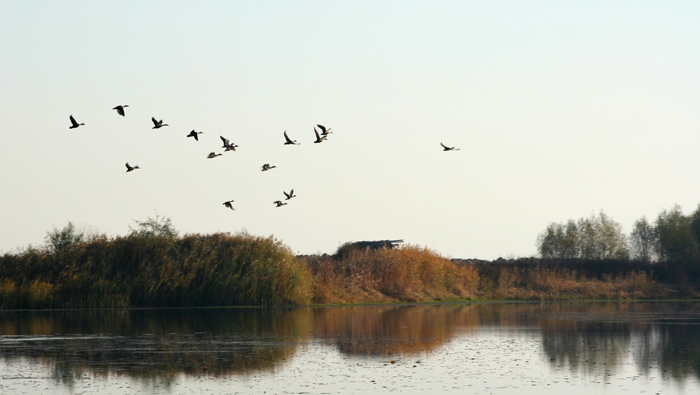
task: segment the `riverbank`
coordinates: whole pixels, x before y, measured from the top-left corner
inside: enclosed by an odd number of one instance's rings
[[[244,234],[232,235],[228,234],[169,236],[134,234],[124,237],[100,237],[65,245],[60,248],[29,249],[0,256],[0,309],[164,307],[249,306],[443,302],[481,300],[615,300],[689,298],[698,296],[697,289],[689,279],[661,264],[652,265],[623,261],[558,261],[533,258],[494,261],[450,260],[427,248],[408,246],[397,248],[364,249],[346,245],[334,255],[294,256],[290,248],[272,237],[265,238]]]

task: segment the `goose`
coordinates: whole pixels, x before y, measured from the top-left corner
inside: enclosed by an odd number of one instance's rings
[[[227,201],[222,204],[227,208],[232,209],[230,210],[235,210],[232,205],[231,203],[235,201],[233,200],[229,200],[231,201]]]
[[[214,158],[218,156],[220,156],[223,154],[217,154],[214,152],[212,152],[206,157],[210,159],[213,158]]]
[[[288,145],[298,145],[301,144],[296,142],[298,141],[294,140],[291,140],[288,136],[286,130],[284,131],[284,135],[286,142],[283,144]]]
[[[116,110],[119,115],[124,116],[125,116],[125,113],[124,108],[126,107],[130,107],[127,105],[119,105],[115,107],[114,106],[113,110]]]
[[[317,125],[321,130],[322,131],[321,134],[323,136],[327,136],[327,135],[332,133],[331,130],[331,128],[327,128],[324,126],[320,124],[317,124]]]
[[[127,169],[126,172],[130,172],[136,169],[140,169],[140,167],[138,165],[134,166],[133,167],[128,164],[128,161],[125,165]]]
[[[80,124],[76,121],[72,115],[69,116],[72,126],[69,127],[69,129],[77,128],[80,126],[85,125],[84,123],[80,123]]]
[[[321,137],[315,127],[314,130],[316,137],[316,141],[313,142],[316,143],[320,143],[326,140],[326,136]]]
[[[279,201],[272,202],[277,206],[275,207],[280,207],[287,204],[288,203],[283,202],[278,200]]]
[[[276,168],[276,166],[271,166],[269,165],[271,164],[267,163],[263,165],[261,171],[266,171],[272,169],[272,168]]]
[[[284,200],[289,200],[294,197],[296,197],[296,195],[294,195],[294,193],[293,189],[288,193],[284,191],[283,192],[286,197],[286,199]]]
[[[231,144],[226,145],[225,151],[231,151],[231,150],[235,151],[237,147],[240,147],[234,143],[229,143]]]
[[[154,124],[154,125],[153,129],[157,129],[160,128],[164,126],[170,126],[167,124],[163,124],[163,120],[158,121],[153,117],[152,116],[152,121]]]
[[[195,140],[198,141],[198,134],[202,134],[204,132],[197,132],[194,130],[193,130],[186,136],[189,137],[194,137]]]
[[[443,148],[443,151],[460,150],[459,148],[445,146],[443,143],[440,143]]]

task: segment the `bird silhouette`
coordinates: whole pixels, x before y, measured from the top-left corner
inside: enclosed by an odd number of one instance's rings
[[[69,129],[77,128],[80,126],[85,125],[84,123],[80,123],[80,124],[76,121],[72,115],[70,115],[69,119],[70,119],[72,126],[69,127]]]
[[[130,107],[127,105],[119,105],[115,107],[114,106],[113,110],[116,110],[119,115],[124,116],[125,116],[125,112],[124,108],[126,107]]]
[[[331,130],[331,128],[327,128],[324,126],[320,124],[317,124],[317,125],[321,130],[321,135],[323,136],[327,136],[327,135],[332,133]]]
[[[154,127],[151,129],[156,129],[160,128],[164,126],[170,126],[167,124],[163,124],[163,120],[157,121],[153,116],[152,118],[152,122],[154,123]]]
[[[223,154],[217,154],[214,152],[212,152],[206,157],[210,159],[213,158],[214,158],[218,156],[220,156]]]
[[[443,152],[444,151],[459,150],[459,148],[445,146],[443,143],[440,143],[443,148]]]
[[[234,200],[229,200],[231,201],[227,201],[222,204],[227,208],[232,209],[230,210],[235,210],[232,205],[232,202],[234,202]]]
[[[298,145],[301,144],[296,142],[298,141],[294,140],[291,140],[288,136],[286,131],[284,131],[284,135],[286,142],[283,144],[288,145]]]
[[[279,201],[272,202],[277,206],[275,207],[280,207],[287,204],[288,203],[283,202],[278,200]]]
[[[261,171],[267,171],[273,168],[276,168],[276,166],[272,166],[268,163],[267,163],[262,166]]]
[[[316,141],[315,139],[314,143],[320,143],[326,140],[326,136],[321,137],[315,127],[314,130],[316,137]]]
[[[133,167],[128,164],[128,161],[125,165],[127,169],[126,172],[130,172],[136,169],[140,169],[140,167],[138,165],[134,166]]]
[[[284,191],[283,192],[286,197],[286,199],[284,200],[289,200],[294,197],[296,197],[296,195],[294,195],[294,193],[293,189],[288,193]]]
[[[202,134],[204,132],[197,132],[194,130],[193,130],[186,136],[189,137],[194,137],[195,140],[198,141],[198,134]]]

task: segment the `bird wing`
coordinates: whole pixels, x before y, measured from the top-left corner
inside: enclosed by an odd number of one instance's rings
[[[287,142],[294,144],[293,143],[293,142],[288,136],[286,131],[284,131],[284,136]]]
[[[318,124],[317,126],[321,129],[324,134],[326,134],[327,130],[326,127],[325,127],[322,125]]]
[[[288,192],[283,191],[283,192],[287,199],[288,198],[289,199],[290,198],[290,194],[286,193]]]
[[[71,122],[73,126],[78,126],[78,124],[72,115],[70,115],[70,117],[69,117]]]
[[[125,165],[127,169],[131,169],[132,168],[128,163],[128,161]]]
[[[158,125],[158,121],[153,117],[152,116],[152,121],[156,127]]]
[[[226,138],[222,136],[220,136],[221,139],[224,145],[224,146],[228,146],[229,144],[229,140]]]
[[[448,149],[450,148],[446,146],[442,143],[440,143],[443,148]]]
[[[318,132],[314,127],[314,130],[317,140],[320,140],[320,137]]]

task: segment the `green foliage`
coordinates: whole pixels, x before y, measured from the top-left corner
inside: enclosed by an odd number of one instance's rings
[[[149,217],[144,221],[133,220],[138,224],[136,228],[129,227],[130,233],[131,236],[148,237],[157,237],[174,238],[178,236],[178,233],[169,217],[163,217],[156,214],[154,218]]]
[[[566,224],[551,223],[545,231],[538,236],[538,251],[543,258],[551,258],[566,259],[577,258],[593,260],[598,259],[626,259],[628,256],[627,241],[620,224],[614,221],[602,212],[597,216],[593,216],[589,218],[580,218],[577,223],[570,219]]]
[[[74,224],[70,221],[63,229],[59,230],[54,227],[53,231],[48,232],[45,238],[49,251],[55,254],[62,253],[66,253],[71,251],[80,243],[84,241],[84,234],[76,231]]]
[[[676,262],[697,261],[700,256],[700,246],[691,226],[691,218],[683,215],[680,207],[677,205],[671,209],[662,211],[658,216],[655,224],[656,232],[658,239],[657,251],[662,261]]]
[[[637,260],[648,263],[656,260],[656,254],[657,236],[656,231],[652,225],[647,221],[646,217],[643,217],[636,221],[634,225],[633,230],[630,235],[630,242],[631,258]]]

